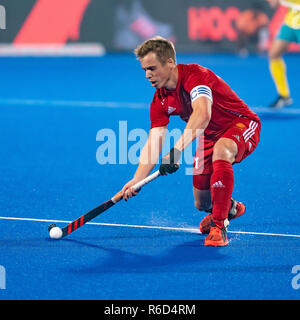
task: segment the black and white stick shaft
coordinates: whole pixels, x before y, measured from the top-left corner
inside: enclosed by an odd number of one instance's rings
[[[122,191],[120,191],[109,200],[105,202],[93,209],[81,216],[77,219],[62,228],[62,238],[68,235],[96,217],[117,203],[123,198],[122,195]],[[157,171],[150,175],[133,186],[133,189],[136,191],[140,189],[145,185],[157,178],[160,174],[158,169]],[[56,224],[50,224],[48,228],[49,233],[53,227],[56,227]]]

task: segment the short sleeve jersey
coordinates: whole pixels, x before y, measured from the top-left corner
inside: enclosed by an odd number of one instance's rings
[[[204,132],[206,138],[216,139],[230,127],[231,123],[239,117],[260,122],[258,117],[237,95],[229,86],[225,81],[208,69],[196,64],[178,64],[178,80],[176,90],[169,90],[162,88],[156,90],[150,109],[151,128],[164,126],[168,125],[170,116],[177,115],[187,122],[192,112],[192,101],[196,99],[200,96],[205,96],[212,101],[212,110],[211,119],[207,127]]]

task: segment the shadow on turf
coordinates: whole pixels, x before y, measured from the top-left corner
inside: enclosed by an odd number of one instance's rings
[[[185,242],[179,245],[173,247],[169,250],[165,250],[163,253],[156,255],[151,255],[150,248],[145,248],[148,254],[132,252],[114,248],[110,248],[98,245],[72,239],[66,239],[66,241],[101,250],[101,254],[100,258],[96,258],[96,262],[91,266],[84,266],[68,271],[94,273],[139,273],[171,272],[187,272],[187,265],[188,267],[188,272],[198,272],[199,263],[216,260],[216,261],[223,260],[228,257],[219,251],[222,248],[204,247],[202,241],[198,239],[193,241]]]

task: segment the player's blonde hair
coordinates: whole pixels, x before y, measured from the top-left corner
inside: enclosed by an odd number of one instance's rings
[[[145,41],[134,50],[134,52],[137,58],[140,59],[144,57],[149,53],[152,52],[156,53],[156,55],[161,64],[165,64],[169,58],[171,58],[175,61],[173,62],[176,63],[176,53],[175,48],[172,42],[166,39],[159,36],[157,36],[152,38]]]

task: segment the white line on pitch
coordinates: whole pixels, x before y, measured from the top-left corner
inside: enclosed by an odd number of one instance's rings
[[[251,107],[251,110],[258,113],[275,114],[284,114],[295,115],[299,115],[300,113],[300,108],[290,108],[276,109],[268,107]]]
[[[81,107],[87,107],[110,108],[118,108],[141,109],[149,109],[149,103],[137,102],[128,102],[106,101],[100,101],[68,100],[58,100],[36,99],[16,99],[12,98],[10,99],[0,99],[0,106],[10,105],[21,106],[27,106],[25,105],[34,106],[50,106]],[[283,114],[300,115],[300,108],[296,107],[296,108],[291,107],[280,109],[276,109],[267,107],[259,106],[251,106],[250,108],[254,111],[258,113],[277,114]]]
[[[0,99],[0,106],[6,105],[23,106],[42,106],[65,107],[86,107],[109,108],[118,108],[141,109],[147,109],[149,105],[145,103],[133,102],[128,102],[106,101],[95,101],[73,100],[48,100],[26,99]]]
[[[104,223],[88,222],[85,224],[94,225],[104,226],[123,227],[137,228],[152,229],[173,230],[178,231],[182,231],[194,233],[200,233],[198,228],[192,228],[172,227],[152,226],[136,225],[120,224]],[[27,218],[7,217],[0,217],[0,219],[5,220],[12,220],[27,221],[40,222],[61,223],[70,223],[73,221],[46,219]],[[228,233],[239,234],[258,235],[267,236],[290,237],[296,238],[300,238],[300,235],[290,234],[267,233],[257,232],[235,231],[228,231]]]

